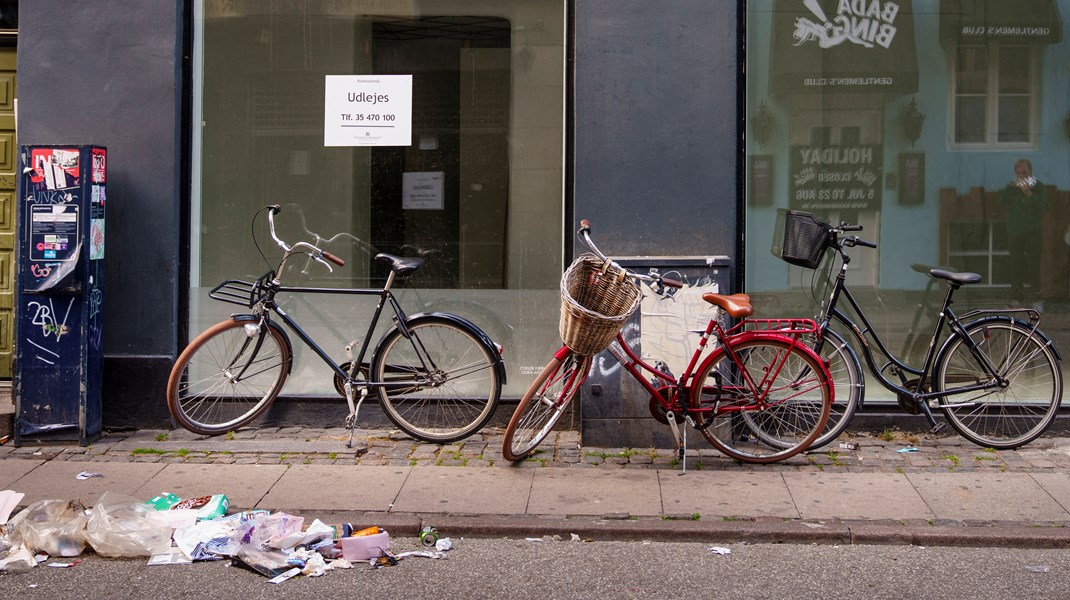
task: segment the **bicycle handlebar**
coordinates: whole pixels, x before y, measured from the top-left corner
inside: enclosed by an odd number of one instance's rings
[[[600,258],[609,262],[622,270],[627,276],[637,280],[652,282],[660,284],[665,286],[679,289],[684,287],[684,283],[670,278],[666,278],[655,272],[645,275],[640,274],[625,268],[613,261],[600,251],[591,239],[590,235],[591,231],[591,225],[588,219],[581,219],[580,224],[580,228],[577,232],[578,237],[590,250]]]
[[[275,242],[284,252],[283,263],[292,253],[301,251],[309,255],[314,259],[325,264],[329,271],[334,271],[326,261],[328,261],[340,267],[346,266],[344,260],[307,242],[298,242],[291,246],[277,236],[274,221],[274,215],[278,214],[282,209],[280,205],[276,204],[265,207],[268,211],[269,232],[272,238]]]

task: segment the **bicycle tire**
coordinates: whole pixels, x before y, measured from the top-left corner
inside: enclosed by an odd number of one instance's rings
[[[771,463],[789,458],[807,449],[822,432],[828,417],[831,401],[831,384],[819,359],[786,340],[760,338],[734,343],[732,348],[746,371],[768,400],[760,401],[755,398],[756,391],[746,382],[746,378],[727,353],[720,353],[707,362],[696,377],[692,386],[691,401],[693,408],[710,408],[709,424],[699,429],[710,444],[729,457],[748,463]],[[768,443],[771,437],[777,443]]]
[[[1043,434],[1056,417],[1061,403],[1061,373],[1056,355],[1042,334],[1034,334],[1031,326],[1020,321],[1002,318],[978,321],[967,325],[965,330],[1008,384],[1003,389],[978,391],[939,397],[939,405],[950,425],[965,438],[978,445],[998,449],[1013,449],[1028,443]],[[960,335],[954,335],[946,342],[938,359],[934,377],[936,391],[952,391],[960,385],[978,385],[990,380]]]
[[[553,357],[529,387],[517,406],[507,426],[503,439],[502,457],[510,461],[519,461],[533,453],[565,413],[571,402],[578,392],[590,369],[592,357],[578,355],[565,349],[566,355]]]
[[[810,446],[808,450],[815,450],[824,446],[837,438],[847,429],[854,415],[864,398],[865,388],[864,374],[857,355],[845,339],[839,333],[827,328],[819,352],[817,342],[807,338],[808,343],[823,359],[831,377],[834,393],[829,415],[822,432]]]
[[[168,409],[177,423],[189,431],[203,435],[217,435],[236,430],[260,416],[277,397],[287,378],[292,358],[289,342],[284,332],[273,323],[267,322],[267,331],[259,334],[246,328],[257,326],[257,321],[230,319],[214,325],[195,338],[176,360],[169,378],[167,393]]]
[[[389,384],[377,388],[379,401],[387,417],[400,429],[412,437],[424,441],[443,444],[461,440],[481,429],[491,418],[499,402],[502,382],[499,377],[495,350],[484,343],[477,334],[449,319],[434,317],[422,317],[407,321],[408,338],[399,327],[388,333],[378,347],[373,360],[370,381]]]

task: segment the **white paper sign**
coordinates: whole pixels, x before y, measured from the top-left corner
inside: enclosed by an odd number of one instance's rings
[[[328,75],[325,79],[325,101],[324,146],[411,146],[412,98],[412,75]]]
[[[442,210],[444,206],[443,192],[444,172],[407,172],[403,174],[402,208],[408,210]]]

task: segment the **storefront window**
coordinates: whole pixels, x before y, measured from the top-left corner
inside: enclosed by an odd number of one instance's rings
[[[857,235],[878,247],[853,247],[847,281],[889,350],[912,365],[921,363],[946,284],[927,275],[931,267],[979,273],[983,281],[966,287],[955,296],[956,310],[1026,307],[1043,311],[1041,325],[1060,348],[1070,348],[1070,328],[1057,316],[1070,308],[1070,289],[1059,274],[1070,268],[1070,182],[1064,166],[1070,163],[1070,142],[1065,98],[1070,93],[1062,15],[1070,14],[1070,0],[937,0],[929,1],[753,0],[747,3],[746,256],[745,287],[764,316],[813,316],[827,296],[828,272],[787,264],[769,251],[784,246],[775,238],[778,209],[805,211],[833,224],[845,221],[864,227]],[[866,387],[866,401],[895,402],[895,397],[876,385]]]
[[[1035,51],[1027,46],[966,46],[959,47],[955,62],[953,120],[954,125],[953,142],[965,147],[976,146],[997,148],[1003,146],[1026,149],[1034,144],[1035,84],[1034,69]]]
[[[508,395],[519,395],[555,340],[556,288],[562,265],[565,16],[563,0],[308,0],[197,0],[195,14],[193,201],[191,215],[190,331],[195,333],[233,308],[207,299],[207,291],[226,278],[255,278],[278,263],[278,250],[267,237],[265,219],[250,223],[261,206],[278,203],[284,208],[276,220],[280,236],[289,242],[334,239],[326,248],[348,262],[331,273],[317,263],[290,264],[284,276],[285,284],[327,287],[370,287],[382,285],[387,271],[373,256],[380,252],[425,258],[425,267],[404,283],[400,301],[410,313],[442,310],[468,317],[507,349]],[[330,76],[411,76],[411,112],[388,116],[411,127],[411,139],[385,146],[374,143],[328,144],[324,132],[332,127],[325,90]],[[337,295],[290,298],[287,308],[333,356],[343,361],[343,346],[361,334],[374,305]],[[330,374],[313,354],[298,352],[287,393],[334,394]]]

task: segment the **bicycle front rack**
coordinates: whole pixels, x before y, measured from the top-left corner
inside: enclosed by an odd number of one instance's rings
[[[251,308],[261,301],[265,293],[266,283],[274,278],[275,272],[269,271],[253,282],[241,280],[227,280],[218,285],[209,292],[209,297],[216,300]]]

